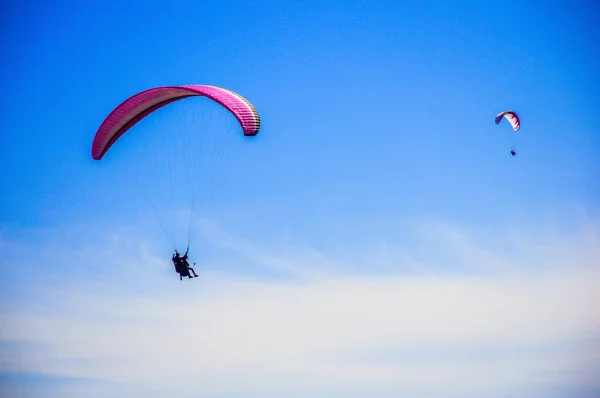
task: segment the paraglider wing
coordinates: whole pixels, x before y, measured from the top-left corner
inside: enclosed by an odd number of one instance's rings
[[[511,125],[514,131],[518,131],[520,128],[520,120],[517,114],[513,111],[508,110],[503,112],[502,112],[496,116],[495,120],[495,124],[497,124],[497,125],[501,122],[502,118],[505,118]]]
[[[184,86],[171,86],[154,88],[138,93],[126,100],[113,110],[100,126],[94,138],[92,146],[92,158],[99,161],[114,143],[128,130],[145,117],[160,108],[178,100],[193,96],[204,96],[220,104],[232,113],[238,120],[245,136],[253,136],[257,134],[260,128],[260,116],[252,104],[237,93],[218,87],[203,85],[188,85]]]

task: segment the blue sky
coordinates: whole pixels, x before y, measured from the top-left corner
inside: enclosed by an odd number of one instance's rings
[[[0,317],[0,390],[16,396],[162,396],[176,392],[180,396],[388,396],[539,397],[597,396],[600,319],[591,303],[598,302],[600,227],[600,79],[600,7],[593,2],[387,2],[161,1],[103,3],[8,1],[0,14],[2,50],[0,116]],[[105,116],[125,98],[153,86],[206,83],[231,89],[249,99],[262,115],[262,130],[250,143],[232,134],[214,146],[229,166],[221,168],[221,158],[201,157],[208,193],[192,220],[191,255],[202,278],[180,282],[169,261],[172,248],[142,191],[153,188],[135,172],[131,152],[146,144],[178,153],[161,134],[166,130],[188,136],[195,129],[236,131],[231,117],[207,101],[192,100],[154,114],[124,137],[101,163],[90,159],[92,137]],[[507,123],[495,126],[494,115],[509,108],[521,115],[522,129],[513,135]],[[179,163],[182,178],[190,170],[187,157]],[[510,157],[508,139],[513,139],[518,156]],[[188,342],[175,342],[173,331],[179,330]],[[177,204],[167,211],[187,212]]]

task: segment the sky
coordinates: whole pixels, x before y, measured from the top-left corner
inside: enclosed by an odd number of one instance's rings
[[[158,1],[52,2],[7,0],[0,11],[0,83],[4,92],[0,105],[0,395],[14,397],[327,397],[598,397],[600,393],[600,149],[600,6],[594,1],[419,2],[415,1]],[[103,119],[127,97],[151,87],[202,83],[227,88],[247,98],[262,115],[259,135],[246,139],[228,111],[204,98],[187,99],[160,109],[127,132],[99,162],[91,159],[91,142]],[[198,278],[180,281],[171,264],[172,249],[188,246]],[[494,116],[507,108],[519,113],[522,129],[514,133],[506,121],[495,126]]]

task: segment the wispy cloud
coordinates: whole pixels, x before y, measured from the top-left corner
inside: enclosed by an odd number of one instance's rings
[[[600,272],[598,228],[586,226],[578,236],[540,233],[526,236],[512,232],[495,233],[495,239],[445,224],[422,224],[414,239],[417,244],[439,253],[434,262],[448,261],[448,269],[457,264],[469,264],[462,273],[451,272],[430,264],[434,257],[386,242],[387,252],[364,253],[365,258],[388,262],[385,272],[356,272],[352,265],[328,254],[291,247],[271,250],[213,228],[211,236],[236,254],[239,262],[249,261],[289,275],[279,279],[242,276],[209,270],[193,281],[182,281],[146,246],[122,235],[113,235],[95,245],[52,251],[52,246],[29,248],[34,263],[39,255],[51,275],[52,257],[43,253],[56,253],[56,260],[78,264],[92,257],[121,271],[95,274],[96,279],[42,277],[41,282],[53,281],[52,285],[29,280],[36,287],[18,299],[5,298],[2,313],[2,358],[0,364],[2,372],[50,375],[92,381],[77,383],[78,396],[96,396],[93,392],[144,394],[249,394],[281,396],[355,394],[362,396],[408,393],[414,396],[457,395],[497,396],[501,392],[530,397],[560,388],[583,387],[599,392],[600,348],[600,315],[598,311]],[[4,241],[3,255],[9,269],[28,265],[15,263],[16,242]],[[408,260],[416,267],[430,272],[407,273],[401,263]],[[395,272],[389,272],[393,261],[399,263]],[[312,259],[300,273],[305,259]],[[518,253],[518,261],[510,261]]]

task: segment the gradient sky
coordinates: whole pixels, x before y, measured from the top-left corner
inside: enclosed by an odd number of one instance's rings
[[[5,94],[0,101],[0,395],[19,397],[190,396],[223,397],[597,397],[600,392],[600,184],[600,7],[597,2],[353,1],[167,1],[43,2],[8,0],[0,10],[1,85]],[[262,116],[262,130],[251,143],[229,138],[218,149],[230,166],[206,165],[209,193],[193,221],[192,258],[201,277],[180,282],[170,263],[172,248],[140,189],[152,188],[129,171],[135,139],[117,143],[102,163],[90,159],[91,140],[104,117],[124,99],[151,86],[203,83],[228,88],[251,100]],[[201,100],[162,110],[134,131],[188,131],[205,125],[193,114],[215,115],[217,125],[235,131],[231,116]],[[507,108],[520,113],[522,130],[512,135],[507,122],[495,126],[494,116]],[[509,156],[511,136],[518,156]]]

